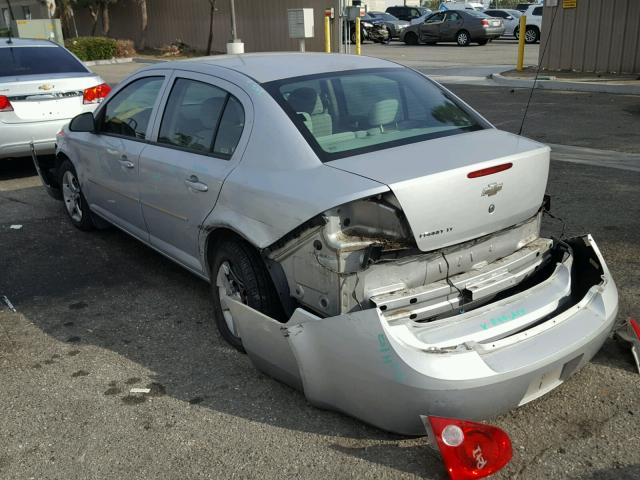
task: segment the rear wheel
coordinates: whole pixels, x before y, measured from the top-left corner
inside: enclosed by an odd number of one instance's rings
[[[410,32],[405,35],[404,40],[405,44],[410,45],[417,45],[418,43],[418,36],[414,32]]]
[[[94,225],[89,207],[83,194],[78,180],[76,171],[70,160],[65,159],[60,166],[58,171],[59,179],[59,184],[61,188],[63,201],[65,206],[65,210],[72,224],[78,229],[87,231],[93,229]]]
[[[235,237],[227,237],[214,246],[215,251],[211,265],[211,284],[213,297],[214,317],[216,325],[222,337],[232,346],[238,350],[244,352],[241,339],[227,300],[231,298],[251,307],[274,319],[280,319],[282,315],[282,309],[278,295],[263,261],[254,248],[242,239]]]
[[[457,44],[464,47],[469,45],[471,42],[471,38],[469,33],[465,30],[462,30],[457,33],[456,38]]]
[[[532,44],[538,42],[540,34],[538,29],[535,27],[527,27],[525,33],[525,43],[530,44]]]

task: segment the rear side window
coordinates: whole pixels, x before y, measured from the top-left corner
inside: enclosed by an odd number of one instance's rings
[[[63,48],[56,46],[35,46],[31,47],[16,46],[12,47],[0,47],[0,77],[5,76],[16,76],[50,74],[67,73],[87,73],[88,71],[86,67]]]
[[[215,134],[219,121],[227,100],[227,93],[223,90],[202,82],[186,79],[177,79],[169,97],[163,118],[158,139],[158,143],[163,143],[199,152],[210,153],[213,148]]]
[[[224,90],[206,83],[188,79],[177,79],[169,96],[161,124],[158,142],[198,153],[211,154],[228,160],[233,154],[238,143],[244,127],[244,111],[239,101],[234,97]]]
[[[103,133],[119,135],[145,140],[147,127],[157,98],[161,87],[164,81],[164,77],[144,77],[134,81],[122,89],[109,101],[104,110],[104,115],[100,131]]]
[[[543,13],[543,7],[535,7],[537,8],[533,9],[532,15],[541,16]]]

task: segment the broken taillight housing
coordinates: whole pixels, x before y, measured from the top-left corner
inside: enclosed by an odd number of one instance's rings
[[[462,480],[483,478],[496,472],[508,464],[512,456],[512,446],[508,435],[502,430],[494,426],[463,420],[431,416],[422,418],[432,441],[434,440],[440,452],[447,471],[452,480]]]
[[[13,111],[13,108],[10,101],[9,102],[9,98],[3,95],[0,95],[0,112],[6,112]]]
[[[102,101],[111,91],[111,87],[105,83],[99,85],[85,89],[83,93],[83,104],[89,104],[98,103]]]

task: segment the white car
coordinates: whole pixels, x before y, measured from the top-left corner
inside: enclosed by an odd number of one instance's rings
[[[512,9],[490,9],[482,12],[492,17],[498,18],[502,19],[505,30],[504,36],[515,36],[514,33],[517,28],[518,28],[520,19],[522,12]]]
[[[522,15],[526,16],[526,21],[525,42],[529,44],[537,43],[540,39],[542,29],[543,7],[542,5],[532,4],[524,11]],[[519,27],[516,27],[514,31],[514,35],[518,40],[519,36]]]
[[[421,414],[460,418],[487,418],[529,402],[562,384],[593,357],[612,330],[618,307],[617,287],[591,235],[565,239],[544,238],[540,234],[550,157],[547,146],[495,128],[454,94],[411,68],[376,58],[345,55],[278,53],[222,56],[159,64],[134,72],[95,112],[79,115],[63,130],[58,142],[56,175],[46,168],[50,187],[61,189],[66,213],[79,230],[110,222],[212,284],[214,320],[224,340],[247,353],[257,368],[299,389],[313,404],[342,411],[386,430],[413,435],[424,434]]]
[[[37,152],[44,155],[54,153],[56,133],[75,116],[84,112],[92,112],[103,98],[109,93],[110,89],[101,78],[86,68],[81,61],[70,52],[57,44],[46,40],[13,39],[1,38],[0,43],[0,160],[12,157],[30,156],[30,143],[33,142]]]

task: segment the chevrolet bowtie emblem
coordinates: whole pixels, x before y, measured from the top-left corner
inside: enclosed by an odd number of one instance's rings
[[[39,90],[48,91],[53,89],[54,87],[54,85],[48,84],[44,84],[38,87]]]
[[[489,197],[495,195],[500,191],[501,191],[503,187],[503,183],[493,183],[483,188],[481,197],[482,196],[487,196]]]

